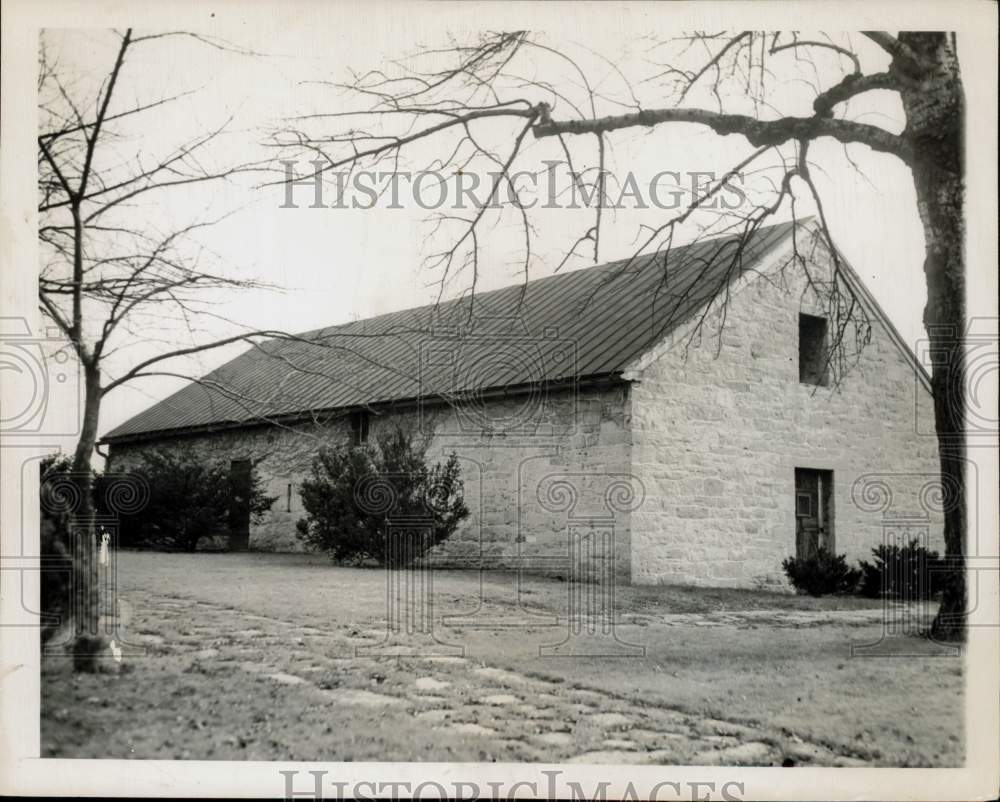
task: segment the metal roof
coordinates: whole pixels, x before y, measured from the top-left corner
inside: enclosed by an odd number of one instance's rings
[[[324,411],[349,409],[422,398],[438,398],[542,384],[557,385],[595,377],[617,378],[623,369],[719,293],[736,277],[757,266],[762,256],[791,232],[792,222],[759,228],[741,250],[738,235],[705,239],[654,254],[555,275],[485,293],[262,342],[105,434],[104,442],[160,433],[253,423]]]

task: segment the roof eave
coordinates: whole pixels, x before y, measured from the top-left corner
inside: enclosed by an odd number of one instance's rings
[[[327,420],[361,410],[369,410],[375,412],[403,411],[424,404],[437,405],[448,405],[458,397],[475,394],[477,398],[492,400],[525,394],[541,387],[549,391],[559,391],[627,383],[619,371],[570,377],[566,379],[501,386],[449,396],[438,394],[381,400],[366,404],[297,411],[270,416],[230,421],[216,421],[191,426],[152,430],[116,435],[104,435],[97,444],[112,446],[166,438],[192,436],[236,429],[275,425],[293,425],[298,423]]]

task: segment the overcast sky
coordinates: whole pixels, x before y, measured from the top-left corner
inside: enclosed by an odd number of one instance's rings
[[[210,190],[178,190],[139,210],[156,227],[232,211],[227,219],[198,236],[207,265],[227,274],[263,279],[280,289],[221,295],[192,336],[185,321],[168,319],[126,348],[108,370],[112,376],[140,355],[233,332],[239,327],[301,331],[434,301],[441,287],[421,264],[429,252],[427,214],[404,195],[403,209],[309,209],[310,189],[296,188],[297,209],[282,208],[284,190],[257,177]],[[155,153],[229,119],[224,145],[209,157],[217,160],[279,158],[261,147],[268,133],[297,115],[350,109],[350,101],[333,87],[316,83],[343,81],[353,72],[379,68],[422,46],[437,47],[475,37],[475,17],[465,14],[449,19],[419,13],[395,14],[379,5],[368,15],[278,14],[267,27],[235,24],[211,31],[262,55],[250,56],[217,50],[191,40],[168,39],[136,48],[126,63],[118,96],[121,104],[198,89],[164,113],[150,112],[120,147],[126,152]],[[923,241],[909,174],[898,161],[854,145],[849,152],[863,176],[850,165],[840,144],[824,142],[812,148],[816,176],[836,241],[910,344],[923,337]],[[694,127],[677,125],[613,133],[608,168],[621,179],[631,169],[641,187],[661,171],[723,173],[752,150],[738,135],[724,138]],[[544,33],[546,43],[571,51],[611,100],[601,113],[615,112],[614,98],[629,97],[616,67],[637,83],[655,72],[649,12],[607,15],[601,24],[574,29],[572,18]],[[65,69],[80,77],[80,89],[104,75],[114,57],[115,38],[105,31],[48,31],[45,38]],[[552,210],[541,212],[530,278],[550,274],[588,223],[591,212]],[[479,290],[523,281],[519,266],[521,234],[511,216],[501,216],[489,232]],[[104,403],[102,433],[180,387],[176,379],[149,379],[115,391]],[[601,245],[601,262],[626,257],[634,250],[639,223],[661,220],[671,212],[626,210],[609,216]],[[784,112],[807,114],[815,91],[799,71],[775,78],[775,94]],[[898,101],[885,92],[850,106],[850,116],[897,130],[903,125]],[[200,354],[182,367],[200,375],[234,355],[232,348]],[[533,143],[521,162],[529,170],[560,154],[555,141]],[[545,78],[573,93],[575,78],[554,62],[539,62]],[[865,72],[885,68],[884,53],[856,38]],[[573,143],[578,166],[595,165],[593,140]],[[503,126],[482,132],[494,145],[509,140],[512,128]],[[641,86],[643,106],[656,105],[656,82]],[[467,275],[446,286],[445,298],[469,288]],[[416,151],[414,165],[440,154],[428,149]],[[725,96],[726,107],[743,110],[744,99]],[[763,192],[762,175],[750,175],[751,191]],[[586,268],[587,259],[577,259],[562,269]],[[803,197],[798,213],[810,214],[811,204]],[[683,231],[688,238],[698,235],[697,224]],[[671,37],[670,27],[660,24],[661,38]],[[702,225],[715,219],[715,214],[695,219]],[[824,82],[842,74],[826,71]],[[711,97],[693,97],[692,106]]]

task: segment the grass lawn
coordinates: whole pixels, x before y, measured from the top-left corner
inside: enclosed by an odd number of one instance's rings
[[[644,647],[644,655],[610,656],[621,644],[587,635],[540,655],[570,632],[565,617],[569,583],[533,576],[517,586],[513,574],[434,571],[433,611],[439,656],[385,657],[366,651],[385,637],[386,583],[382,570],[334,567],[322,556],[122,553],[117,556],[128,671],[117,675],[73,676],[63,658],[47,657],[42,671],[42,755],[217,759],[376,760],[501,760],[794,765],[956,766],[963,763],[963,659],[946,656],[918,637],[898,637],[883,644],[883,657],[851,657],[851,645],[878,641],[882,633],[881,604],[854,598],[811,598],[754,591],[630,586],[616,590],[617,639]]]

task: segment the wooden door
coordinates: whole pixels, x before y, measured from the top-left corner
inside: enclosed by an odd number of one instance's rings
[[[833,552],[832,479],[832,471],[796,468],[795,477],[796,557],[803,558],[815,556],[820,548]]]
[[[229,549],[236,551],[244,551],[249,549],[250,498],[252,465],[250,460],[232,460],[230,470]]]

